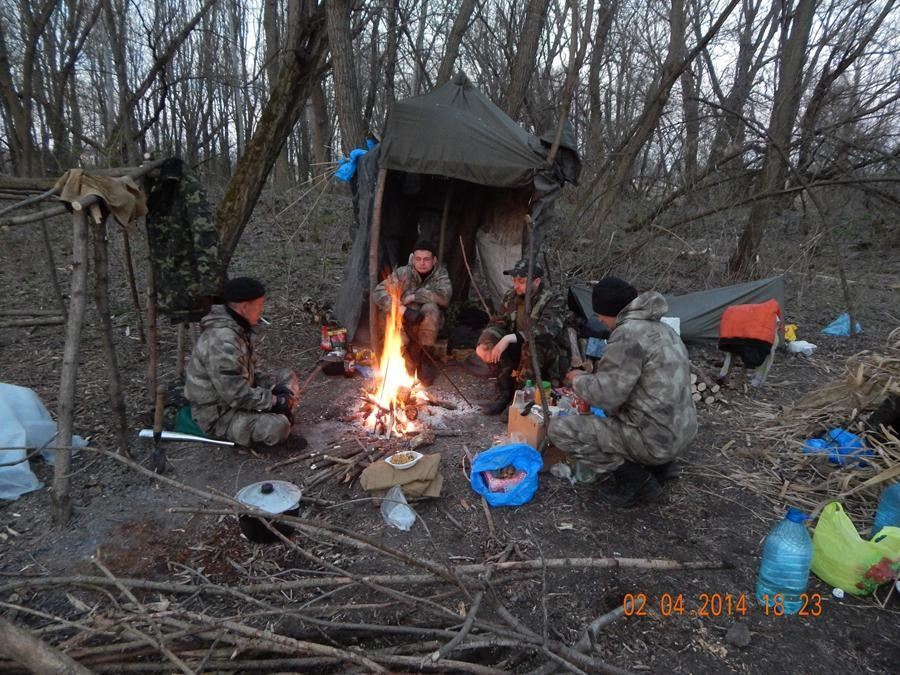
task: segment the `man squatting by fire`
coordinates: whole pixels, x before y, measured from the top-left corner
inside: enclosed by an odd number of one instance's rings
[[[499,311],[480,335],[475,353],[486,363],[499,364],[497,382],[499,393],[494,401],[482,409],[486,415],[498,415],[506,410],[512,401],[517,385],[535,377],[525,335],[526,325],[525,296],[528,272],[528,258],[523,258],[503,274],[513,276],[513,287],[505,294]],[[541,373],[545,379],[559,379],[568,369],[569,357],[564,345],[563,335],[566,306],[565,297],[543,282],[543,269],[535,263],[532,270],[531,325]]]
[[[190,403],[192,418],[203,432],[213,437],[226,438],[244,446],[260,443],[270,446],[283,444],[291,449],[303,450],[308,442],[298,431],[293,431],[293,409],[299,395],[299,384],[295,373],[289,369],[279,370],[272,381],[256,371],[256,358],[253,344],[254,330],[263,312],[266,291],[262,283],[250,277],[239,277],[226,281],[221,298],[224,304],[215,304],[201,322],[202,332],[193,351],[186,373],[185,395]]]
[[[427,387],[434,382],[437,373],[433,361],[433,349],[443,321],[443,311],[448,308],[452,295],[452,284],[447,270],[438,260],[436,247],[428,240],[420,240],[415,243],[407,265],[399,267],[375,288],[374,301],[385,317],[390,314],[392,303],[391,288],[396,293],[400,303],[399,312],[402,317],[402,339],[407,370],[412,375],[418,372],[418,380]]]
[[[615,480],[602,483],[601,497],[615,506],[627,507],[658,498],[661,494],[661,483],[678,475],[675,459],[695,437],[697,430],[696,410],[691,396],[690,363],[686,348],[674,330],[660,320],[669,308],[663,296],[656,292],[638,293],[629,283],[614,277],[607,277],[596,284],[592,291],[592,309],[611,332],[603,356],[591,374],[573,370],[568,376],[575,394],[591,405],[603,409],[609,416],[574,415],[552,419],[548,429],[549,438],[559,448],[598,473],[612,473]]]

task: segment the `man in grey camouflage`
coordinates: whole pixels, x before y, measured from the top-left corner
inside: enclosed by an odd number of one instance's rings
[[[503,274],[513,276],[513,288],[505,294],[499,311],[480,335],[475,353],[486,363],[499,363],[498,385],[499,395],[495,401],[482,409],[486,415],[498,415],[508,408],[516,388],[516,376],[520,383],[535,377],[525,334],[526,330],[525,294],[528,274],[528,258],[523,258]],[[564,347],[563,333],[566,310],[565,297],[543,283],[543,269],[535,264],[532,271],[531,324],[542,378],[549,379],[562,377],[567,367],[568,355]]]
[[[407,265],[399,267],[375,288],[374,300],[378,307],[386,316],[390,314],[392,303],[391,288],[396,293],[400,303],[398,311],[402,317],[402,338],[406,354],[407,368],[411,375],[418,372],[418,379],[426,386],[432,384],[436,376],[433,360],[433,349],[443,321],[443,313],[449,306],[452,295],[452,284],[446,269],[438,260],[435,246],[429,241],[419,240],[414,246]]]
[[[551,442],[598,473],[614,473],[615,482],[606,486],[600,495],[614,505],[626,507],[661,496],[661,482],[678,476],[674,460],[695,437],[697,430],[696,410],[691,396],[690,363],[686,348],[672,328],[659,320],[669,308],[660,293],[649,292],[638,295],[635,289],[620,279],[609,277],[600,281],[593,290],[592,305],[598,316],[612,331],[604,353],[593,374],[582,373],[570,376],[575,394],[591,405],[603,409],[608,416],[604,418],[593,415],[574,415],[552,419],[548,431]]]
[[[223,304],[216,304],[201,321],[202,331],[193,352],[186,372],[185,395],[190,403],[193,420],[205,433],[217,438],[226,438],[244,446],[260,443],[270,446],[287,442],[291,449],[300,450],[306,447],[306,440],[297,432],[292,433],[293,409],[300,393],[296,375],[289,369],[279,370],[273,382],[256,372],[256,357],[253,343],[254,327],[259,321],[265,301],[265,288],[259,281],[245,276],[227,281],[222,294]]]
[[[168,158],[161,166],[155,179],[151,178],[146,222],[150,254],[154,270],[156,300],[159,311],[171,317],[173,323],[196,321],[209,310],[213,298],[219,294],[222,282],[222,267],[218,251],[219,237],[203,185],[180,158]]]

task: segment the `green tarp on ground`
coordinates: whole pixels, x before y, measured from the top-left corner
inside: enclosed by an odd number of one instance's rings
[[[685,343],[717,341],[720,318],[726,307],[733,305],[762,303],[771,299],[777,300],[784,316],[784,278],[780,276],[761,280],[701,291],[684,295],[665,295],[669,308],[667,316],[680,318],[680,334]],[[570,287],[569,293],[570,306],[574,303],[584,316],[591,316],[591,284],[577,284]]]

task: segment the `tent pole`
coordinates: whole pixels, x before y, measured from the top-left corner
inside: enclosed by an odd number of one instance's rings
[[[451,178],[449,186],[445,194],[445,198],[440,226],[438,259],[444,262],[445,239],[446,227],[448,219],[449,208],[452,197],[454,185]]]
[[[377,307],[374,301],[374,295],[375,289],[379,282],[379,256],[383,198],[385,188],[387,169],[381,168],[378,173],[374,206],[374,215],[370,232],[369,267],[369,329],[371,346],[375,354],[380,353],[377,327]]]

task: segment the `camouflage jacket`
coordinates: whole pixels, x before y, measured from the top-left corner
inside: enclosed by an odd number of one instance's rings
[[[175,322],[199,319],[209,307],[209,299],[221,292],[222,270],[218,248],[219,242],[218,233],[208,204],[206,192],[199,179],[188,171],[180,161],[172,159],[171,164],[164,164],[161,175],[152,188],[148,201],[148,213],[146,222],[150,254],[154,270],[157,304],[160,312],[171,315]]]
[[[399,285],[401,298],[410,293],[414,293],[416,304],[433,303],[443,309],[448,308],[452,295],[452,284],[446,269],[442,264],[438,264],[427,277],[423,278],[414,268],[411,253],[408,265],[399,267],[376,287],[374,294],[375,303],[384,312],[390,311],[391,304],[390,285]]]
[[[231,408],[252,411],[265,411],[271,409],[274,402],[270,389],[256,385],[256,361],[252,342],[253,330],[237,321],[224,305],[214,305],[211,310],[201,321],[202,331],[193,352],[186,372],[185,395],[192,405],[192,411],[198,424],[209,423],[209,414],[217,410],[219,415]]]
[[[558,341],[563,331],[567,307],[564,296],[543,283],[532,300],[531,317],[532,330],[536,346],[544,346]],[[525,298],[516,294],[513,288],[504,295],[499,311],[480,335],[478,343],[493,346],[504,336],[511,333],[521,333],[519,341],[524,343],[525,325]]]
[[[680,338],[671,327],[659,321],[668,309],[663,297],[657,292],[648,292],[640,295],[620,312],[604,353],[593,374],[578,377],[573,384],[574,392],[592,405],[603,409],[621,422],[625,441],[631,449],[648,459],[670,459],[692,441],[697,431],[696,410],[691,396],[690,365],[688,353]]]

